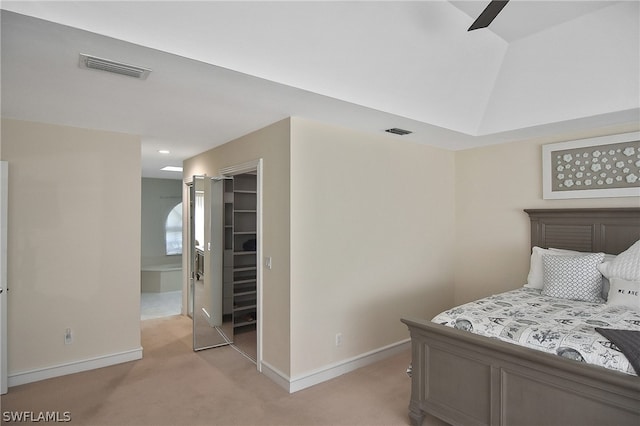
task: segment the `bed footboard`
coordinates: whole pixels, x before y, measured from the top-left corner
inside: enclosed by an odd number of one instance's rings
[[[426,412],[453,425],[616,425],[640,425],[640,378],[569,360],[553,355],[529,349],[444,326],[425,320],[402,319],[410,331],[412,342],[412,383],[409,415],[413,425],[421,425]]]

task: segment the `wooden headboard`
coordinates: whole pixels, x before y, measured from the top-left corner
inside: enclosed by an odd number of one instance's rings
[[[640,208],[589,208],[585,209],[525,209],[531,220],[531,246],[538,246],[544,248],[553,247],[588,252],[602,252],[612,254],[619,254],[640,239]]]

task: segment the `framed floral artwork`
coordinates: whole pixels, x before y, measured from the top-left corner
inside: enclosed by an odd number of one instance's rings
[[[640,132],[629,133],[550,144],[542,146],[543,164],[543,199],[550,199],[587,198],[640,196]]]

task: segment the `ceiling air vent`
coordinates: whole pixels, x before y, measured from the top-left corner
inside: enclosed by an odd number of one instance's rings
[[[80,54],[79,63],[80,68],[100,70],[145,80],[151,71],[151,69],[126,64],[118,62],[84,54]]]
[[[398,135],[405,135],[413,133],[410,131],[398,128],[389,128],[391,129],[386,129],[385,132],[392,133]]]

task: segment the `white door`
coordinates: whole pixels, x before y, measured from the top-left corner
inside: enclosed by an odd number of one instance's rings
[[[0,394],[7,394],[7,296],[7,220],[8,188],[7,184],[8,180],[8,164],[4,161],[0,161]]]

